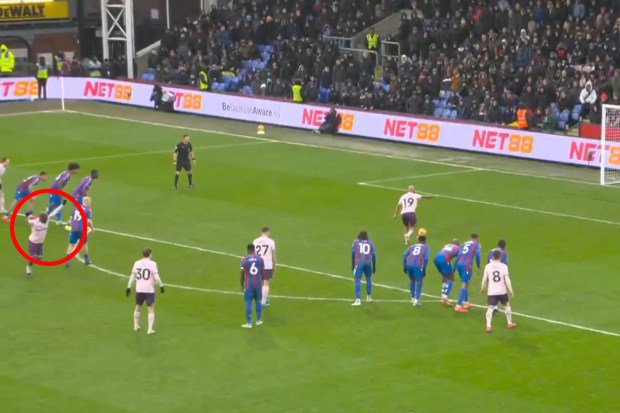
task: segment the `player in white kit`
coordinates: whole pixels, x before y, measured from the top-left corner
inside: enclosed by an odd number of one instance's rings
[[[48,214],[44,213],[35,218],[28,214],[26,216],[27,221],[31,229],[31,233],[28,239],[28,253],[32,258],[41,259],[43,255],[43,246],[48,230]],[[28,261],[26,268],[26,274],[29,278],[32,274],[33,262]],[[56,214],[62,209],[62,204],[51,213]]]
[[[273,278],[276,262],[276,246],[274,240],[270,238],[270,230],[267,226],[262,229],[261,236],[253,241],[256,255],[262,257],[264,262],[264,267],[262,283],[262,298],[261,303],[263,307],[268,307],[270,304],[268,300],[269,289],[270,287],[270,282]]]
[[[0,213],[5,213],[5,204],[3,191],[2,184],[2,178],[10,162],[8,158],[4,157],[0,159]]]
[[[148,311],[148,329],[147,334],[155,334],[154,328],[155,314],[154,310],[155,298],[155,284],[159,285],[161,294],[164,294],[164,285],[159,275],[156,262],[151,260],[151,256],[152,252],[150,248],[144,248],[142,252],[143,258],[135,262],[126,290],[126,295],[130,297],[132,285],[136,283],[136,297],[134,313],[134,331],[140,331],[139,325],[142,306],[146,301]]]
[[[486,316],[487,325],[486,330],[490,334],[492,331],[492,326],[493,312],[495,307],[499,302],[503,305],[507,321],[508,328],[513,328],[517,326],[512,321],[512,314],[509,302],[509,298],[514,296],[507,266],[500,261],[503,253],[499,250],[493,250],[493,258],[490,263],[486,265],[481,287],[481,294],[488,287],[487,309]]]
[[[402,220],[404,227],[404,233],[405,245],[408,245],[411,237],[414,233],[417,222],[416,210],[417,210],[418,201],[423,198],[428,198],[428,196],[424,196],[415,192],[414,186],[409,186],[407,192],[400,197],[395,209],[393,218],[395,219],[400,210]]]

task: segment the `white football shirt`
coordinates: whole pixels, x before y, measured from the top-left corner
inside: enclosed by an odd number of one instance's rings
[[[0,164],[0,183],[2,182],[2,178],[6,170],[6,167],[4,165]]]
[[[414,213],[416,212],[418,200],[422,198],[422,195],[412,192],[407,192],[400,198],[399,202],[402,207],[401,211],[401,215],[407,213]]]
[[[274,269],[274,254],[276,247],[275,242],[270,238],[266,236],[261,236],[253,241],[257,255],[263,258],[265,267],[265,269],[271,270]]]
[[[155,293],[155,285],[164,286],[159,276],[157,264],[149,258],[143,258],[137,261],[136,261],[133,267],[130,279],[129,278],[128,288],[131,288],[134,282],[136,283],[136,293]]]
[[[495,261],[492,261],[485,266],[484,274],[482,282],[483,289],[488,282],[488,296],[503,295],[512,291],[511,280],[510,282],[508,267],[503,263]]]
[[[43,244],[47,234],[48,228],[48,223],[42,223],[38,218],[34,220],[27,220],[31,228],[31,233],[29,237],[29,241],[36,244]]]

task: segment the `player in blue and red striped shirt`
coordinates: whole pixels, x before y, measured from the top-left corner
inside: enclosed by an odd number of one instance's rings
[[[369,240],[367,231],[361,231],[357,239],[353,242],[351,255],[352,259],[352,268],[354,276],[355,288],[355,296],[356,298],[352,306],[361,306],[361,279],[364,274],[366,282],[367,301],[371,303],[372,283],[372,276],[376,271],[376,253],[374,244]]]
[[[451,244],[447,244],[434,256],[434,263],[437,269],[442,276],[442,287],[441,302],[447,305],[451,305],[449,298],[453,286],[455,269],[452,265],[452,260],[456,258],[460,250],[460,243],[457,239],[453,239]]]
[[[30,194],[38,183],[42,181],[46,181],[48,175],[45,171],[41,171],[38,175],[34,175],[27,178],[22,181],[17,187],[15,193],[14,201],[5,213],[2,219],[5,222],[10,222],[10,217],[12,209],[16,206],[19,201]],[[30,205],[30,209],[26,214],[32,214],[32,210],[34,207],[35,198],[31,198],[29,201]]]
[[[508,255],[506,251],[505,252],[506,246],[506,241],[502,239],[501,238],[498,242],[498,246],[490,251],[488,256],[487,263],[487,264],[491,262],[493,259],[494,251],[499,250],[501,253],[500,258],[500,262],[506,265],[508,265]],[[499,314],[498,304],[497,306],[496,304],[493,311],[493,315],[495,315]]]
[[[55,179],[50,187],[50,188],[63,191],[73,174],[74,175],[79,171],[80,167],[78,163],[72,162],[68,164],[67,169],[59,174]],[[54,210],[62,204],[66,204],[66,200],[63,201],[62,196],[55,194],[49,194],[49,201],[48,214]],[[56,222],[58,226],[61,222],[61,217],[62,211],[59,211],[56,215]]]
[[[430,248],[426,243],[426,236],[418,236],[418,242],[407,249],[403,255],[403,264],[404,272],[409,276],[410,282],[410,290],[413,306],[420,306],[420,298],[422,290],[423,279],[425,276],[430,254]]]
[[[90,175],[82,179],[78,185],[72,193],[72,197],[79,203],[82,204],[82,199],[87,196],[89,190],[92,184],[92,181],[98,179],[99,175],[98,170],[93,169]]]
[[[457,257],[455,264],[459,274],[462,284],[459,294],[457,304],[455,307],[455,311],[460,312],[467,312],[467,309],[471,307],[471,305],[468,300],[468,287],[473,275],[473,265],[475,260],[478,271],[480,270],[480,252],[481,248],[477,234],[472,234],[471,239],[462,245]]]
[[[262,257],[255,254],[255,247],[252,243],[247,245],[247,256],[241,262],[241,286],[244,292],[244,297],[246,304],[246,323],[241,326],[244,328],[252,328],[252,301],[255,301],[256,309],[256,325],[259,326],[263,324],[262,319],[262,308],[261,304],[262,296],[262,281],[264,269],[264,262]]]
[[[69,223],[70,231],[69,244],[67,250],[67,255],[71,254],[83,235],[83,224],[82,217],[79,210],[76,208],[71,215]],[[88,197],[84,197],[82,201],[82,205],[87,221],[87,234],[94,231],[91,206],[91,199]],[[91,265],[92,263],[89,258],[88,239],[88,235],[82,248],[84,252],[84,261],[85,265]],[[70,260],[64,265],[68,268],[70,265]]]

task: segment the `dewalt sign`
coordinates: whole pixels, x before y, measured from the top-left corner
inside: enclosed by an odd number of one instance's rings
[[[24,3],[18,2],[7,4],[9,2],[0,2],[0,23],[7,22],[42,20],[69,19],[69,10],[67,1],[51,1],[53,2],[29,3]]]

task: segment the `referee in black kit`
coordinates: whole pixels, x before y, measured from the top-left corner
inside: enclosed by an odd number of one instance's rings
[[[174,190],[177,191],[179,177],[181,170],[185,169],[188,174],[188,178],[189,188],[194,188],[192,177],[192,161],[195,165],[196,160],[190,140],[190,136],[186,134],[182,136],[182,141],[176,145],[173,155],[173,163],[176,167],[176,171],[174,183]]]

